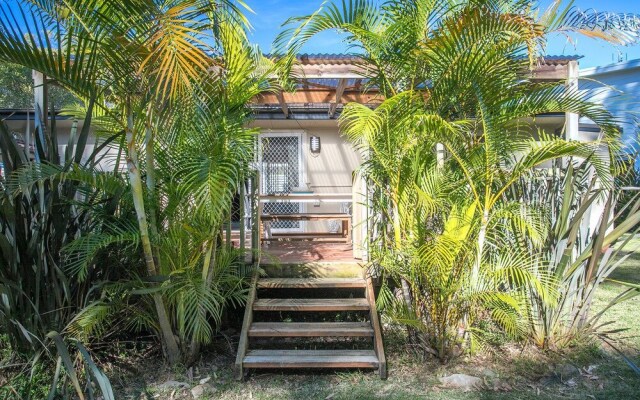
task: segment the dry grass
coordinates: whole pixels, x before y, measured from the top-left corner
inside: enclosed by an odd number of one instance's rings
[[[234,381],[232,368],[234,359],[232,339],[238,332],[226,332],[194,368],[169,370],[162,362],[157,345],[147,341],[126,342],[120,345],[93,349],[100,364],[107,368],[118,399],[192,399],[190,388],[198,384],[201,379],[209,378],[209,389],[201,399],[243,400],[248,399],[354,400],[363,399],[560,399],[634,399],[640,392],[640,379],[619,356],[596,341],[577,343],[562,353],[542,352],[536,348],[505,344],[485,348],[476,355],[463,357],[445,366],[431,360],[420,360],[406,348],[403,329],[386,327],[385,340],[389,365],[389,380],[382,381],[372,371],[305,371],[265,370],[253,372],[245,382]],[[616,336],[620,346],[631,359],[640,364],[640,299],[634,299],[610,309],[602,320],[613,322],[606,329],[629,328]],[[482,391],[465,392],[441,388],[438,378],[454,373],[464,373],[481,377],[486,385]],[[640,282],[640,250],[617,269],[612,279]],[[600,309],[625,288],[613,282],[605,282],[599,290],[594,303],[594,311]],[[562,369],[571,369],[575,367],[573,376],[560,376],[557,372]],[[185,383],[185,388],[162,386],[169,381]],[[630,247],[640,246],[640,237]],[[48,376],[43,376],[44,388],[48,383]]]
[[[579,343],[561,353],[543,352],[535,348],[508,345],[486,348],[477,355],[465,357],[445,366],[433,361],[421,361],[408,352],[404,343],[403,331],[387,327],[385,337],[389,367],[389,380],[381,381],[374,372],[364,371],[337,372],[309,371],[303,374],[298,371],[256,371],[243,383],[233,380],[232,366],[234,358],[225,342],[215,353],[223,356],[205,355],[197,366],[189,370],[167,371],[156,361],[142,360],[137,369],[145,374],[125,374],[113,383],[119,386],[120,398],[137,399],[143,398],[178,399],[192,398],[189,389],[162,389],[161,385],[170,380],[185,382],[190,386],[197,385],[200,379],[210,377],[211,390],[202,398],[233,400],[258,399],[299,399],[303,400],[322,399],[328,400],[389,399],[583,399],[637,398],[640,388],[640,379],[621,358],[596,341]],[[602,321],[614,321],[606,328],[629,328],[616,336],[627,355],[639,363],[640,325],[639,299],[635,299],[610,309]],[[465,392],[441,388],[438,378],[453,373],[464,373],[480,377],[485,381],[485,388],[479,391]],[[640,283],[640,250],[619,268],[612,278]],[[624,289],[616,283],[605,282],[600,289],[594,304],[594,310],[599,310]],[[560,376],[557,371],[575,368],[573,376]],[[635,239],[629,248],[640,247],[640,239]]]

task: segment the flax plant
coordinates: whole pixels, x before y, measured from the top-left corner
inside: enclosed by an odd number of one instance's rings
[[[3,3],[0,21],[0,60],[16,63],[40,72],[85,101],[92,98],[94,106],[102,112],[101,124],[124,137],[124,158],[127,174],[137,221],[137,235],[146,269],[143,281],[152,282],[143,292],[152,299],[155,315],[153,326],[159,332],[168,361],[173,364],[184,360],[186,346],[182,341],[210,339],[203,324],[213,307],[200,315],[196,329],[182,329],[193,322],[185,322],[184,307],[177,303],[189,296],[176,296],[164,249],[173,223],[185,222],[187,212],[192,212],[190,221],[201,220],[208,235],[200,243],[192,242],[190,252],[200,248],[209,248],[202,272],[206,291],[211,286],[215,268],[214,250],[218,245],[216,232],[230,205],[230,200],[246,167],[251,133],[242,127],[248,116],[245,105],[253,95],[268,88],[267,79],[273,68],[246,40],[247,21],[242,12],[248,8],[241,2],[222,0],[122,1],[115,8],[112,2],[100,0],[61,2],[39,1],[20,1],[16,4]],[[85,238],[68,250],[75,260],[95,257],[101,241]],[[196,137],[218,147],[207,153],[193,145]],[[174,206],[183,200],[181,214],[170,214],[180,208],[166,208],[168,204]],[[93,261],[76,262],[78,272]],[[179,169],[180,175],[170,174]]]

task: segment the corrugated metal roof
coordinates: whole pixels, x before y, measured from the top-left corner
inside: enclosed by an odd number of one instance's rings
[[[352,64],[362,60],[362,58],[358,56],[354,55],[334,53],[305,53],[297,56],[299,61],[304,64],[309,64],[344,65]]]
[[[562,65],[566,64],[571,61],[576,61],[584,57],[580,55],[546,55],[540,58],[541,64],[548,65]]]
[[[344,65],[353,64],[357,62],[363,61],[361,57],[353,54],[333,53],[304,53],[297,55],[297,58],[302,64],[313,65],[321,64],[326,65]],[[540,58],[541,64],[552,65],[562,65],[571,61],[575,61],[584,57],[580,55],[546,55]]]
[[[298,88],[317,87],[329,87],[334,89],[338,86],[341,79],[335,78],[310,78],[306,79],[302,79],[297,85]],[[346,82],[346,88],[351,88],[363,86],[367,84],[371,80],[367,78],[345,78]]]

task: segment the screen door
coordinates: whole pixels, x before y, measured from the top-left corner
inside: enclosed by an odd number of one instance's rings
[[[260,149],[261,195],[283,195],[291,193],[292,189],[301,186],[302,180],[301,134],[262,134],[260,138]],[[286,203],[264,203],[263,212],[267,214],[294,214],[302,212],[301,202],[288,202]],[[278,221],[272,223],[271,228],[278,231],[302,231],[302,224],[298,221]]]

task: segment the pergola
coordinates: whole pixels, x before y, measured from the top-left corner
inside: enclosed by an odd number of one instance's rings
[[[298,62],[294,68],[293,74],[298,77],[296,91],[292,92],[263,93],[255,98],[252,104],[257,119],[335,119],[344,103],[357,102],[374,106],[380,103],[381,99],[376,90],[371,88],[365,92],[366,76],[360,57],[338,54],[304,54],[298,57]]]
[[[257,120],[283,119],[325,120],[337,118],[345,103],[356,102],[374,107],[384,100],[374,87],[365,88],[367,81],[366,67],[361,58],[353,55],[335,54],[303,54],[299,56],[293,72],[297,79],[296,92],[263,93],[255,98],[251,105]],[[580,56],[547,56],[539,60],[537,68],[532,73],[534,80],[545,81],[571,80],[577,77],[577,61]]]

